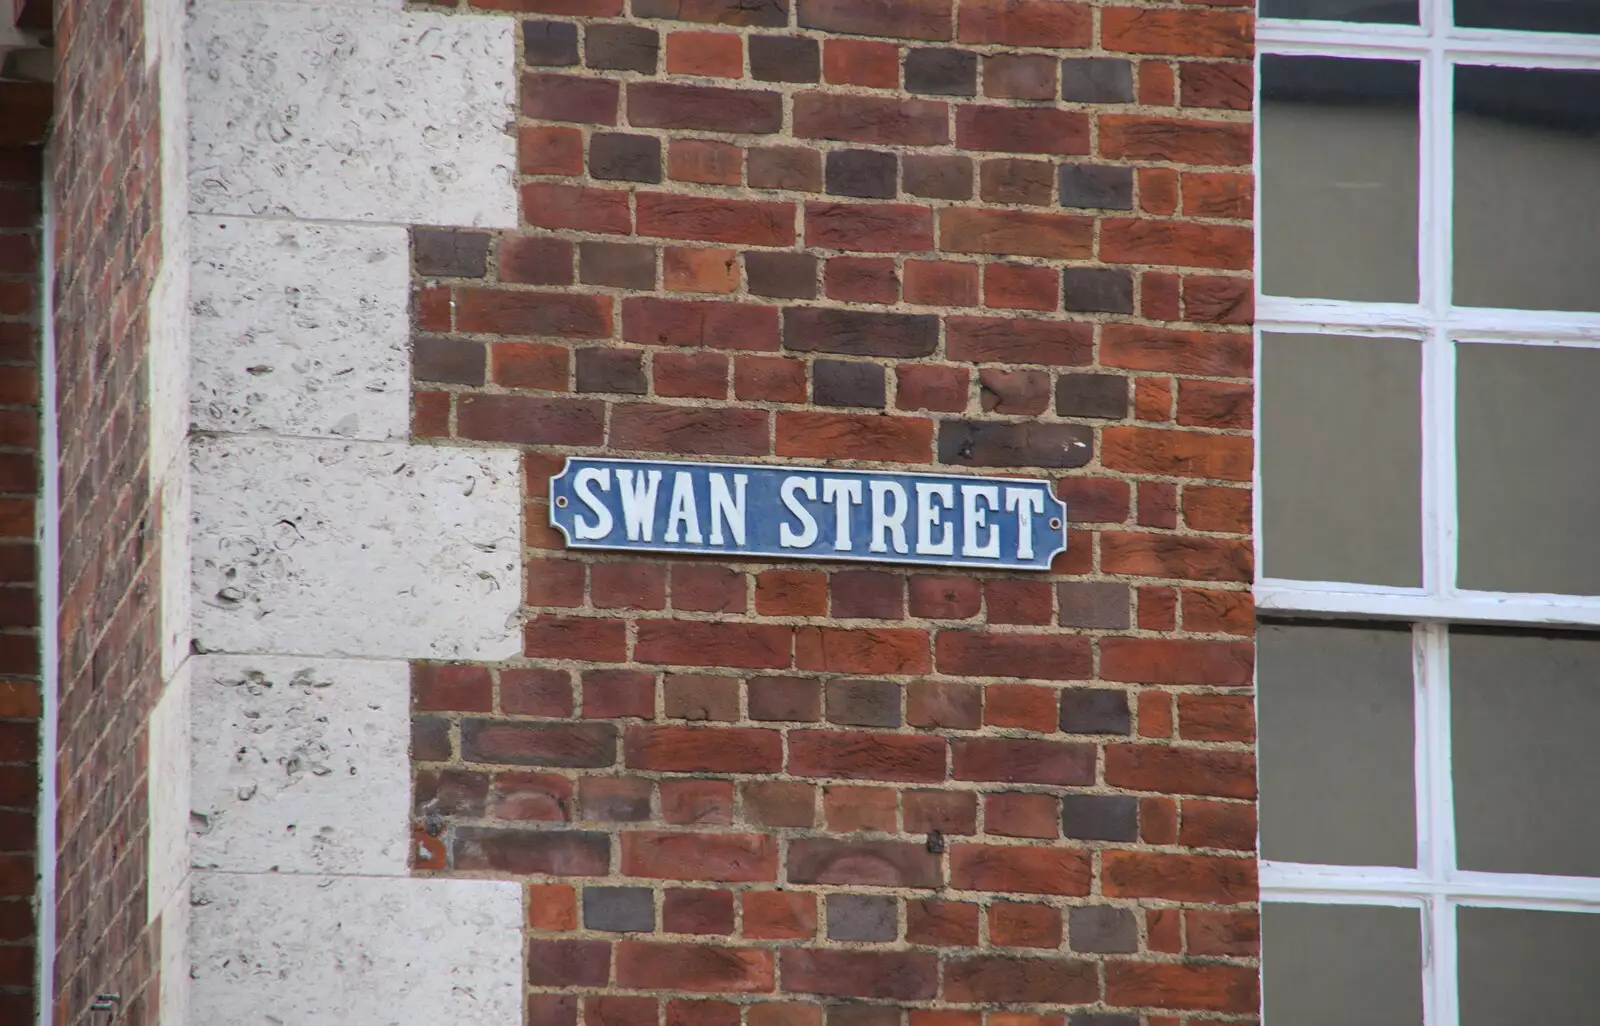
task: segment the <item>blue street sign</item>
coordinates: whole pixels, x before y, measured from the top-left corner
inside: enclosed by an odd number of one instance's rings
[[[1045,481],[922,473],[898,473],[810,467],[568,457],[564,470],[550,480],[550,520],[570,547],[692,554],[707,553],[760,557],[1047,570],[1054,556],[1066,548],[1066,508]]]

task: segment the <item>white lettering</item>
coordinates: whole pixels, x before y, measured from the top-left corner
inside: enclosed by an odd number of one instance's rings
[[[683,470],[674,473],[673,487],[670,501],[667,527],[664,536],[664,542],[675,543],[680,541],[680,525],[685,526],[684,538],[691,544],[700,544],[703,540],[698,519],[698,513],[691,475]]]
[[[1032,535],[1034,513],[1042,514],[1044,510],[1044,497],[1035,489],[1009,487],[1005,488],[1005,510],[1016,511],[1019,531],[1017,551],[1017,559],[1030,560],[1035,556]]]
[[[618,468],[617,476],[627,537],[629,541],[652,541],[656,499],[662,474],[659,470],[640,471],[636,479],[634,470]]]
[[[988,512],[999,508],[999,490],[996,486],[963,484],[961,488],[964,515],[962,555],[972,557],[999,558],[999,540],[997,527],[988,523]],[[981,544],[978,540],[980,528],[987,531],[986,539]],[[984,500],[982,509],[979,504],[980,499]]]
[[[801,525],[800,531],[796,532],[786,523],[780,525],[780,546],[786,548],[806,548],[815,543],[818,536],[818,525],[814,517],[798,500],[797,492],[814,501],[817,496],[816,478],[803,476],[790,476],[785,478],[780,489],[780,495],[785,506]]]
[[[920,555],[952,555],[954,550],[954,531],[952,526],[944,520],[943,511],[952,509],[954,504],[954,486],[945,482],[940,484],[917,483],[915,487],[917,498],[917,533],[916,552]],[[932,528],[943,527],[942,533],[936,542],[932,537]]]
[[[852,548],[850,509],[850,505],[858,505],[862,502],[863,492],[861,481],[856,479],[824,479],[822,486],[823,501],[835,503],[835,536],[833,547],[836,551],[848,551]]]
[[[908,499],[903,486],[896,482],[873,480],[868,483],[871,496],[871,541],[869,547],[872,552],[888,552],[889,548],[886,542],[886,534],[893,534],[894,551],[903,554],[908,552],[905,530],[905,522],[908,512]],[[892,512],[888,509],[891,495],[894,499]]]
[[[746,543],[746,490],[748,482],[748,474],[734,474],[734,491],[730,494],[725,475],[712,472],[709,476],[710,484],[711,518],[710,539],[712,545],[724,545],[723,525],[725,521],[735,545],[742,546]]]
[[[594,492],[596,484],[601,491],[610,492],[610,470],[590,467],[579,470],[574,477],[574,490],[577,496],[595,517],[593,524],[589,524],[580,516],[574,517],[574,533],[579,540],[590,540],[602,538],[610,533],[614,525],[614,518],[609,510]]]

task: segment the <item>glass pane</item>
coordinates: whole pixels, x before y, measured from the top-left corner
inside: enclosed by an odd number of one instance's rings
[[[1415,302],[1417,298],[1418,136],[1418,66],[1415,62],[1266,55],[1261,58],[1262,91],[1261,124],[1262,253],[1260,263],[1263,293],[1272,295],[1370,301]]]
[[[1600,350],[1539,346],[1459,344],[1457,350],[1458,585],[1466,589],[1600,595],[1600,472],[1594,448],[1600,432]]]
[[[1593,187],[1600,176],[1600,72],[1468,66],[1455,68],[1454,303],[1465,306],[1584,311],[1600,310],[1595,268],[1600,265],[1600,190]]]
[[[1454,0],[1454,20],[1456,25],[1466,27],[1576,33],[1600,33],[1600,3],[1595,0]]]
[[[1462,907],[1457,909],[1461,1026],[1521,1026],[1525,1024],[1573,1024],[1590,1021],[1600,1003],[1600,974],[1595,971],[1595,958],[1600,949],[1600,914],[1495,908]]]
[[[1423,1019],[1420,917],[1418,909],[1340,905],[1283,904],[1274,902],[1262,904],[1262,934],[1264,1022],[1276,1026],[1421,1026]]]
[[[1383,338],[1263,333],[1261,377],[1262,426],[1260,435],[1263,518],[1263,574],[1270,577],[1412,587],[1422,585],[1421,526],[1421,345],[1414,341]]]
[[[1596,781],[1600,781],[1600,746],[1593,735],[1600,720],[1600,636],[1474,632],[1459,628],[1450,635],[1452,752],[1458,866],[1465,870],[1534,874],[1600,876],[1600,803],[1595,799]]]
[[[1312,626],[1263,624],[1258,629],[1258,710],[1261,853],[1264,859],[1319,864],[1416,866],[1412,647],[1409,629],[1378,626]]]
[[[1260,14],[1264,17],[1347,21],[1369,23],[1418,24],[1418,0],[1260,0]]]

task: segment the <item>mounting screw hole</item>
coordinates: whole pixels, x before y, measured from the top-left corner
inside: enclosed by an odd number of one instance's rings
[[[1055,530],[1059,530],[1062,526],[1062,520],[1059,518],[1052,518],[1049,522],[1050,529]]]
[[[555,503],[558,508],[563,508],[567,507],[569,500],[563,496],[556,497]]]

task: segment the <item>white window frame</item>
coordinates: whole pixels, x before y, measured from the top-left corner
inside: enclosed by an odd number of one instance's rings
[[[1351,619],[1400,619],[1412,622],[1417,869],[1260,862],[1262,901],[1418,908],[1422,933],[1424,1022],[1429,1026],[1459,1026],[1456,909],[1465,906],[1600,913],[1600,878],[1469,872],[1457,869],[1450,752],[1449,624],[1600,626],[1600,597],[1486,592],[1455,588],[1457,524],[1455,476],[1455,342],[1600,348],[1600,314],[1453,307],[1450,302],[1453,126],[1452,69],[1455,64],[1497,64],[1554,69],[1600,70],[1600,36],[1453,28],[1450,0],[1419,0],[1421,25],[1362,24],[1261,18],[1257,26],[1258,54],[1408,60],[1420,64],[1418,303],[1404,305],[1262,296],[1257,275],[1256,367],[1261,367],[1261,332],[1377,336],[1422,343],[1423,456],[1422,507],[1423,587],[1405,588],[1262,577],[1261,400],[1257,390],[1254,524],[1257,610],[1263,614],[1329,616]],[[1261,250],[1260,120],[1257,116],[1255,146],[1257,255]],[[1260,96],[1260,62],[1256,62],[1256,96]]]
[[[1262,502],[1254,503],[1256,605],[1263,612],[1290,612],[1426,620],[1600,626],[1600,597],[1490,592],[1456,588],[1455,421],[1455,342],[1600,348],[1600,314],[1455,307],[1450,304],[1453,121],[1451,104],[1453,64],[1502,64],[1553,69],[1600,70],[1600,37],[1450,28],[1450,0],[1421,0],[1421,27],[1261,19],[1256,30],[1259,54],[1408,60],[1420,63],[1420,192],[1418,256],[1419,303],[1406,304],[1287,298],[1262,295],[1257,274],[1256,367],[1261,365],[1261,332],[1363,335],[1422,342],[1423,477],[1422,520],[1423,586],[1412,588],[1259,577],[1263,561]],[[1257,117],[1255,146],[1257,253],[1261,254],[1260,121]],[[1260,399],[1257,395],[1256,496],[1260,497]],[[1255,94],[1260,95],[1259,60]]]

